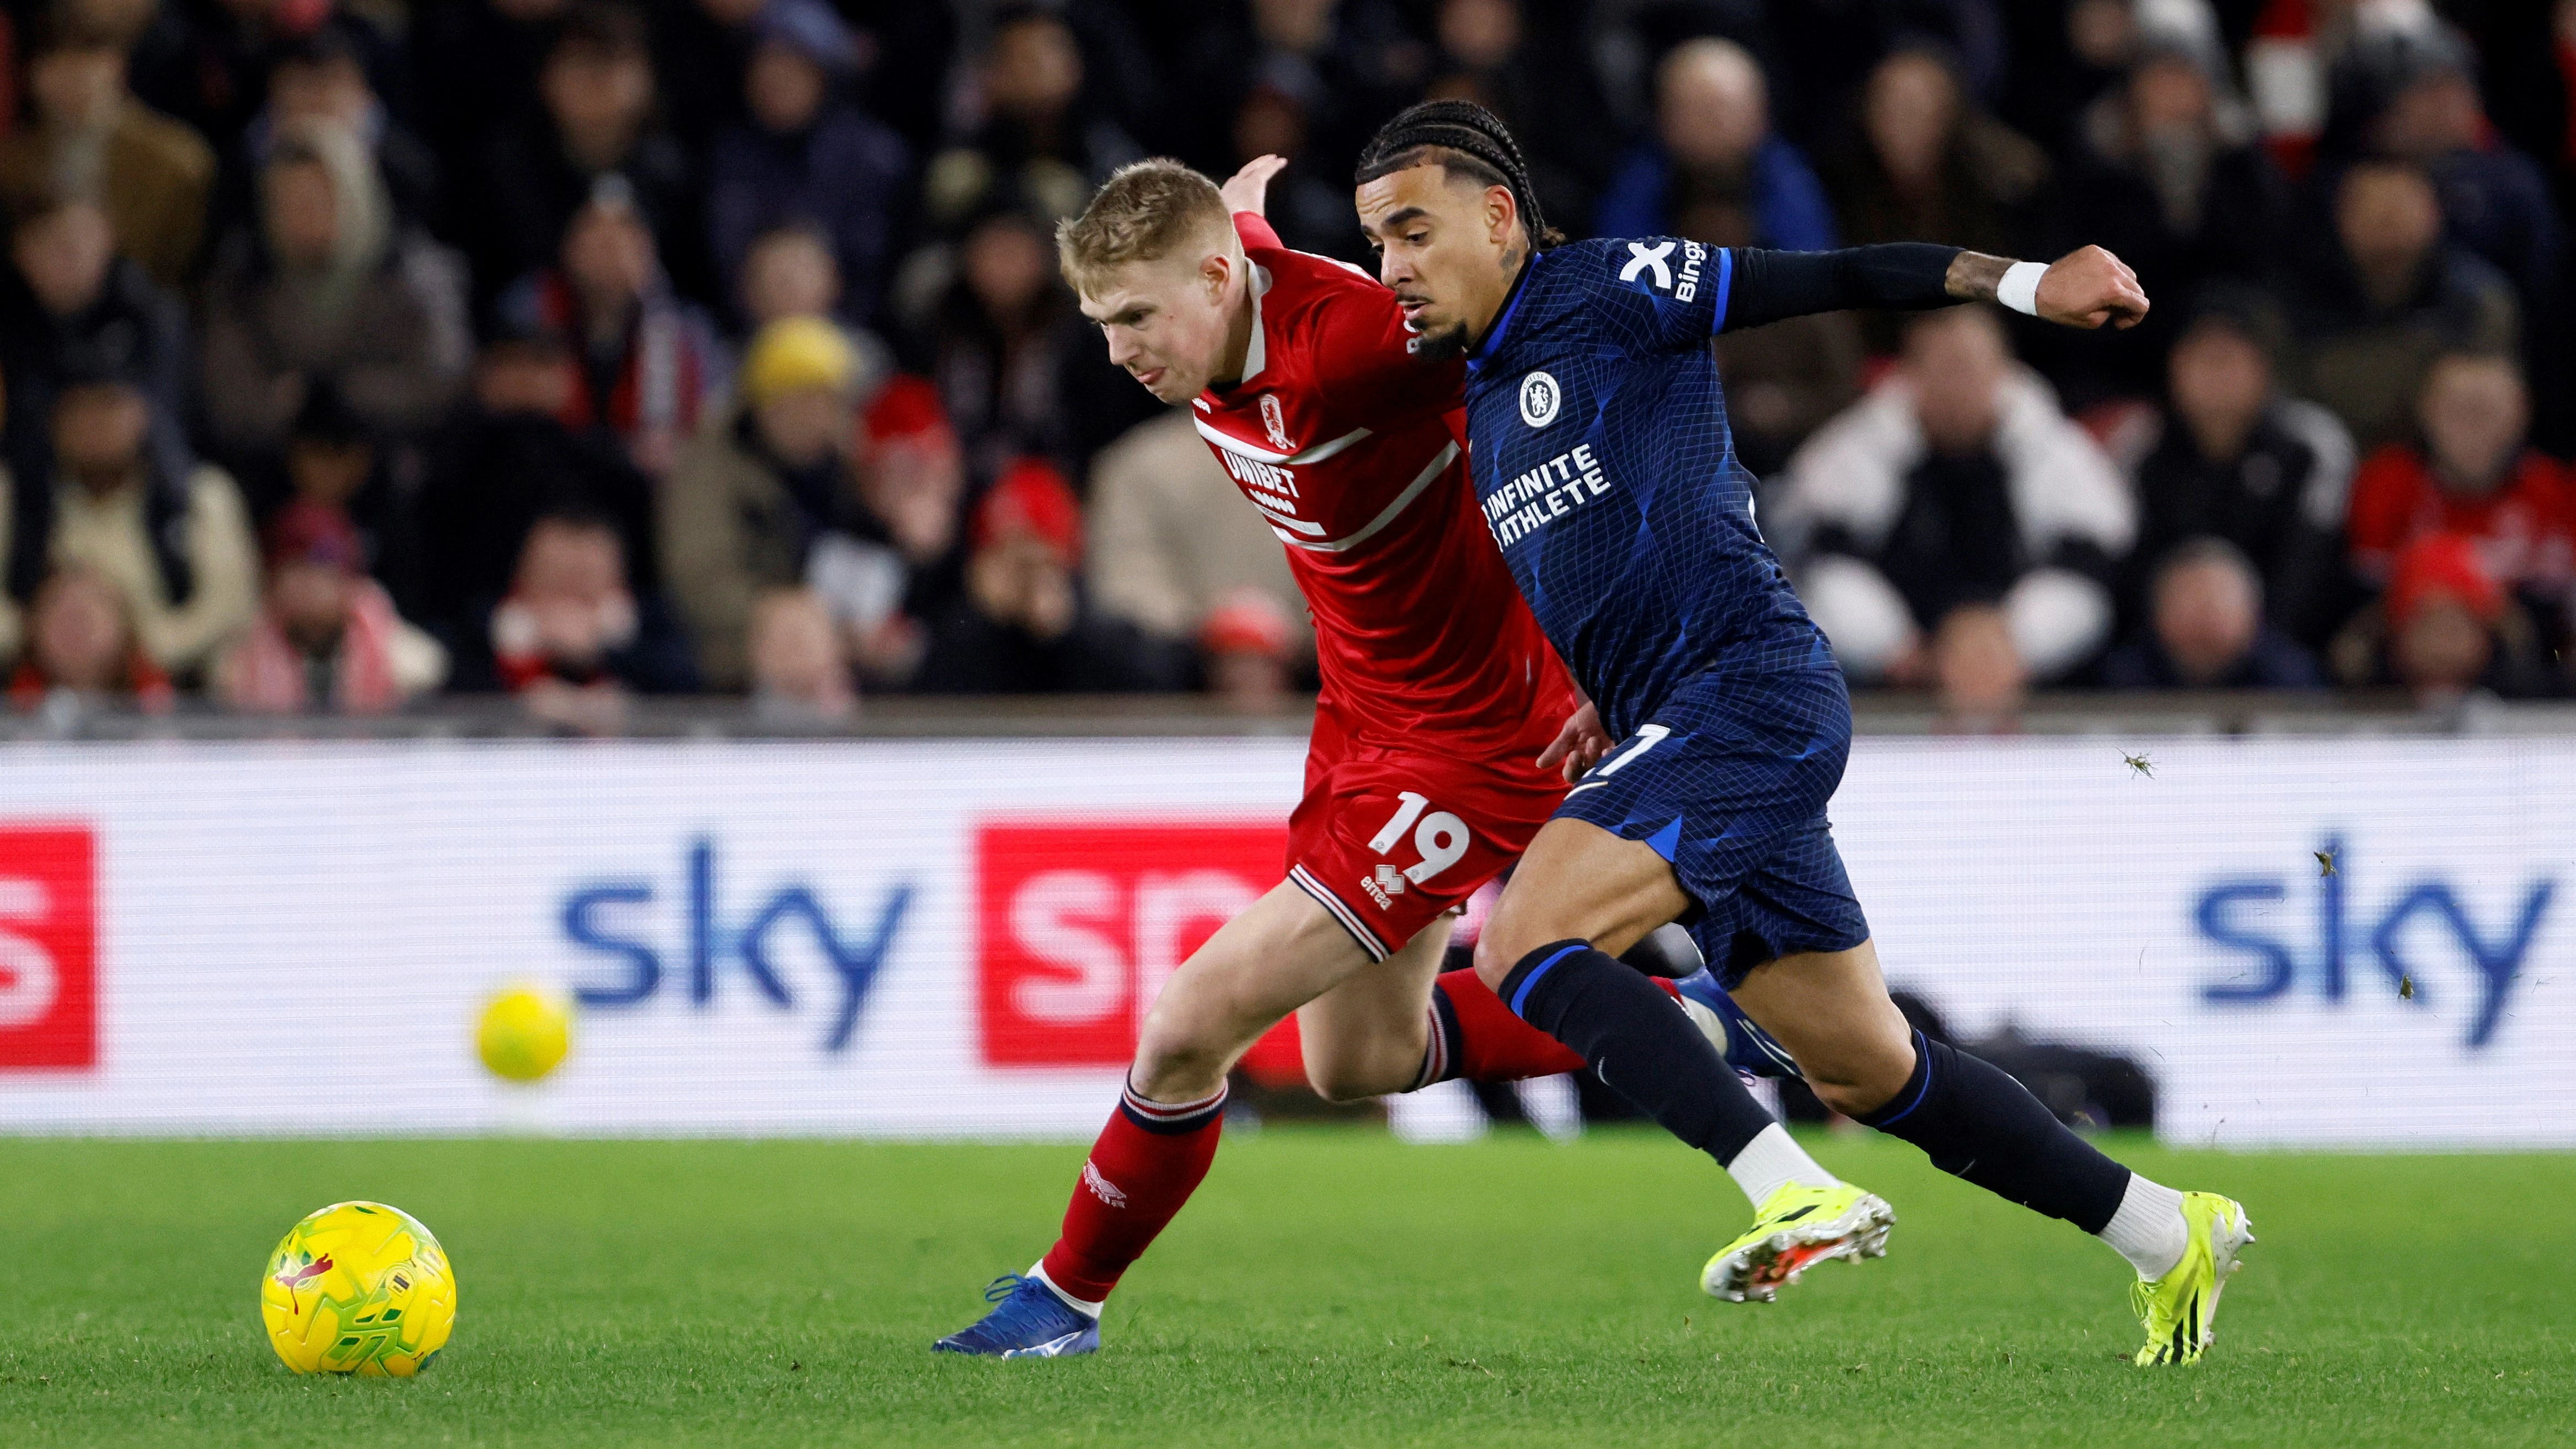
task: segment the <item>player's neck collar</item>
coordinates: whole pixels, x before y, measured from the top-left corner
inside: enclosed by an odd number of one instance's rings
[[[1541,253],[1534,249],[1523,263],[1503,306],[1483,340],[1467,354],[1466,370],[1471,374],[1479,373],[1497,350],[1511,322]]]

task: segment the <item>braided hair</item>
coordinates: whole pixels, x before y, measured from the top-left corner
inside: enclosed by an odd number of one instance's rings
[[[1365,183],[1421,164],[1434,163],[1488,185],[1502,185],[1511,192],[1524,228],[1535,248],[1562,244],[1564,235],[1546,226],[1523,154],[1502,120],[1487,108],[1466,100],[1432,100],[1410,106],[1379,129],[1361,152],[1353,184]]]

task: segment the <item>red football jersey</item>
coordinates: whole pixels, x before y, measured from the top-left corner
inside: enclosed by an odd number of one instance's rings
[[[1253,268],[1255,324],[1242,380],[1204,393],[1191,404],[1197,429],[1283,542],[1315,622],[1322,689],[1319,704],[1355,742],[1386,745],[1432,733],[1495,747],[1551,739],[1575,705],[1571,687],[1482,520],[1449,414],[1462,407],[1462,363],[1426,364],[1409,355],[1401,312],[1391,290],[1347,263],[1285,249],[1259,217],[1239,213],[1236,223]]]

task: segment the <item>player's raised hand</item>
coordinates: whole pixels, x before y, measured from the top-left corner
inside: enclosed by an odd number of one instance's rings
[[[1265,214],[1266,192],[1269,182],[1289,164],[1288,159],[1271,153],[1250,160],[1219,188],[1229,212],[1250,212],[1257,215]]]
[[[2107,324],[2116,329],[2128,329],[2144,319],[2151,305],[2133,270],[2103,247],[2087,245],[2052,263],[2039,280],[2035,301],[2037,315],[2049,321],[2078,328],[2097,329]]]
[[[1595,706],[1587,702],[1568,718],[1556,739],[1537,757],[1536,766],[1543,770],[1562,766],[1562,777],[1570,784],[1591,768],[1616,744],[1604,732]]]

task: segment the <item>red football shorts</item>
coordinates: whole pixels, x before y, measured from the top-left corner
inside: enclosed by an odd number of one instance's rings
[[[1553,772],[1540,772],[1533,763],[1545,740],[1474,751],[1441,750],[1435,741],[1411,748],[1367,746],[1348,741],[1319,714],[1309,757],[1305,794],[1289,821],[1289,878],[1333,914],[1374,961],[1384,961],[1438,916],[1457,907],[1522,853],[1562,800],[1566,786]]]

